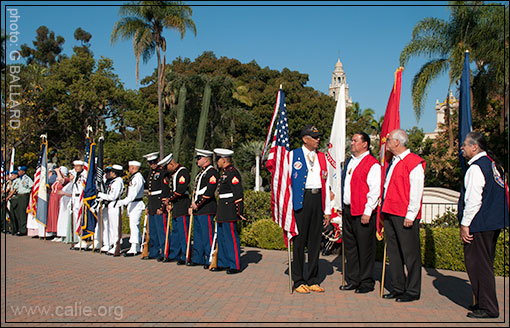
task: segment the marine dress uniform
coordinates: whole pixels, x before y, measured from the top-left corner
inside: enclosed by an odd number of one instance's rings
[[[186,260],[187,244],[189,231],[190,217],[188,211],[190,205],[190,201],[188,189],[190,181],[190,174],[188,170],[179,164],[178,163],[169,180],[171,184],[172,188],[169,195],[168,200],[172,207],[172,229],[171,238],[169,238],[169,248],[166,257],[169,261],[176,260],[179,265],[185,264]],[[170,153],[169,162],[173,159]]]
[[[240,242],[237,230],[237,221],[242,217],[244,205],[243,202],[243,190],[240,172],[231,164],[229,164],[223,167],[218,189],[219,193],[219,199],[217,211],[218,233],[217,231],[218,249],[218,267],[210,270],[213,271],[219,271],[227,267],[227,274],[234,274],[241,271],[240,254]],[[217,156],[230,158],[234,151],[218,148],[213,150]]]
[[[148,189],[148,206],[147,206],[149,226],[149,254],[147,259],[157,259],[163,257],[162,249],[164,248],[165,239],[166,213],[162,199],[165,195],[164,190],[164,185],[163,181],[165,170],[159,165],[154,168],[152,168],[146,181]],[[157,158],[157,152],[143,156],[146,157],[149,163],[154,162]],[[162,214],[157,214],[158,210],[160,210]]]
[[[193,256],[190,265],[204,265],[204,268],[209,268],[209,257],[213,243],[214,229],[214,219],[216,215],[217,208],[217,204],[215,196],[215,192],[217,188],[219,179],[219,173],[211,163],[207,166],[202,168],[201,172],[197,176],[195,180],[195,191],[193,194],[193,200],[197,207],[193,212],[194,216],[193,229],[193,236],[194,240],[193,247]],[[213,157],[213,152],[205,150],[197,149],[197,157]]]

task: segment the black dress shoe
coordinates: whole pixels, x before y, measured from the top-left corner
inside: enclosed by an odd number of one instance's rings
[[[470,311],[467,315],[467,317],[472,318],[482,319],[483,318],[496,318],[500,316],[498,315],[489,315],[486,311],[478,309],[471,312]]]
[[[419,300],[420,297],[418,296],[413,296],[405,293],[400,296],[396,298],[396,302],[411,302],[417,300]]]
[[[173,261],[169,258],[165,258],[161,261],[164,263],[169,263]]]
[[[204,269],[208,270],[210,265],[207,264],[203,266]]]
[[[155,257],[145,256],[147,257],[143,257],[142,260],[150,260],[157,259]]]
[[[165,259],[162,257],[158,257],[157,260],[159,262],[161,262]]]
[[[177,265],[184,265],[186,262],[183,260],[178,260],[177,263]]]
[[[201,265],[193,262],[188,262],[187,261],[186,266],[196,266]]]
[[[371,292],[375,289],[372,287],[360,287],[356,289],[355,292],[356,293],[362,294]]]
[[[399,297],[403,295],[403,293],[390,292],[392,293],[384,294],[383,297],[385,299],[394,299]]]
[[[346,284],[348,285],[343,285],[339,287],[339,289],[344,291],[349,290],[353,290],[358,289],[359,286],[358,285],[350,284]]]
[[[123,256],[126,257],[132,257],[136,254],[132,253],[124,253]]]
[[[479,305],[477,304],[473,304],[475,305],[470,305],[469,304],[468,309],[471,311],[479,310]]]
[[[241,272],[240,270],[234,269],[229,268],[226,273],[229,274],[236,274]]]
[[[211,268],[210,271],[217,272],[225,270],[225,268],[221,267],[213,267],[215,268]]]

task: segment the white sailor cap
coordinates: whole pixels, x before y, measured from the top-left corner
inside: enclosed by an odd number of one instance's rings
[[[206,150],[195,148],[196,153],[197,153],[196,157],[212,157],[214,153],[212,151]]]
[[[169,155],[164,158],[159,162],[158,161],[157,165],[164,166],[168,164],[173,158],[173,154],[171,152]]]
[[[157,159],[159,154],[159,152],[154,152],[152,153],[147,154],[142,156],[147,159],[148,162],[153,161]]]
[[[81,166],[85,165],[85,162],[80,160],[75,160],[74,162],[73,160],[73,165],[81,165]]]
[[[118,171],[122,172],[123,171],[123,167],[121,165],[115,164],[113,166],[112,164],[112,169]]]
[[[232,150],[221,148],[216,148],[215,150],[214,148],[214,153],[219,157],[230,157],[232,156],[234,152]]]
[[[69,172],[68,168],[64,166],[60,166],[59,169],[60,173],[66,177],[68,176]]]
[[[129,161],[128,164],[130,166],[136,166],[140,167],[141,165],[141,163],[137,161]]]

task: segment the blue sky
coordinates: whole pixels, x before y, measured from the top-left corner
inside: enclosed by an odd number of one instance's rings
[[[384,113],[399,62],[399,55],[405,44],[410,42],[412,29],[418,21],[429,16],[447,20],[449,15],[445,2],[259,2],[213,2],[187,1],[193,8],[193,19],[197,28],[197,37],[188,32],[182,41],[176,32],[166,30],[164,35],[167,40],[167,63],[179,56],[194,59],[205,51],[213,51],[217,57],[224,56],[237,59],[244,63],[254,60],[262,67],[280,70],[286,67],[309,75],[308,85],[327,94],[333,69],[339,57],[343,64],[353,101],[360,103],[361,108],[373,108],[378,119]],[[19,40],[17,44],[7,43],[7,54],[25,43],[32,46],[37,27],[44,25],[65,39],[64,53],[70,54],[77,43],[73,36],[74,30],[80,27],[92,34],[91,48],[96,58],[103,56],[113,59],[115,70],[126,88],[137,89],[135,63],[131,41],[118,42],[114,47],[109,43],[113,25],[119,18],[117,8],[126,1],[117,2],[113,1],[93,2],[81,1],[43,2],[59,6],[41,6],[41,2],[21,1],[3,1],[2,6],[2,27],[5,21],[5,5],[18,9]],[[445,100],[448,88],[448,79],[446,74],[433,83],[428,91],[422,116],[418,123],[413,111],[411,101],[411,80],[428,58],[415,58],[408,63],[402,75],[401,116],[401,126],[406,129],[416,126],[423,128],[424,132],[432,132],[436,126],[435,102]],[[140,78],[150,74],[156,66],[156,55],[151,61],[140,66]],[[297,3],[301,6],[288,6]],[[79,4],[87,6],[68,6]]]

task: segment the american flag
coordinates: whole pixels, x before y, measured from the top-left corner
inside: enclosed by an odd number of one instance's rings
[[[275,114],[278,110],[278,119],[266,166],[272,175],[271,200],[271,206],[273,219],[284,231],[284,238],[287,246],[288,240],[297,235],[298,232],[293,213],[292,204],[291,181],[291,161],[289,141],[287,112],[285,102],[285,97],[281,88],[278,93],[275,109]]]
[[[30,195],[29,204],[26,210],[27,214],[32,214],[35,219],[37,210],[38,195],[40,184],[41,164],[42,162],[43,154],[45,150],[41,144],[41,150],[39,156],[35,174],[34,177],[34,183],[32,187],[31,193]]]

